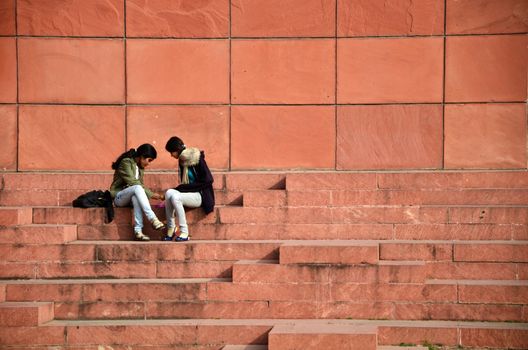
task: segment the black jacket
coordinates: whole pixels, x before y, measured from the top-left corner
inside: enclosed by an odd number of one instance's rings
[[[195,179],[194,183],[188,184],[181,184],[174,189],[180,192],[199,192],[202,198],[202,202],[201,206],[206,214],[208,214],[214,210],[215,201],[214,192],[212,185],[214,181],[213,177],[205,161],[205,154],[201,150],[200,155],[199,163],[193,166],[188,167],[189,171],[192,171],[195,176]],[[180,181],[183,173],[183,168],[180,164]]]

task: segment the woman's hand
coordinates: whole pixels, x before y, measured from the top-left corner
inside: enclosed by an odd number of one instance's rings
[[[164,200],[165,198],[165,196],[163,194],[155,193],[152,195],[152,199],[159,200]]]

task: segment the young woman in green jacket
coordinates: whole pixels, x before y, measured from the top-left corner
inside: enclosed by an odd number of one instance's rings
[[[143,212],[155,230],[160,230],[164,228],[164,224],[157,218],[150,205],[149,198],[163,200],[165,196],[153,192],[143,185],[143,180],[144,170],[157,156],[156,148],[149,144],[143,144],[136,150],[132,149],[119,156],[112,166],[115,171],[110,191],[116,207],[121,207],[133,205],[135,223],[134,228],[134,232],[136,240],[147,241],[151,238],[142,233],[143,225]]]

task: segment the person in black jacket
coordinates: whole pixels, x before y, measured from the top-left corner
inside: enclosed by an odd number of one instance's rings
[[[182,140],[175,136],[169,139],[165,147],[172,157],[178,160],[179,164],[179,179],[180,183],[176,188],[167,190],[165,196],[165,203],[167,223],[167,233],[163,240],[167,241],[171,241],[175,235],[176,229],[174,214],[177,214],[179,226],[179,233],[174,240],[178,241],[189,241],[189,236],[188,225],[187,225],[184,207],[193,208],[202,207],[206,215],[213,211],[215,202],[212,184],[214,180],[205,160],[205,153],[197,148],[191,147],[187,148]]]

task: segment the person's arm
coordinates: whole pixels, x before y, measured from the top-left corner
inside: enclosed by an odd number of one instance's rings
[[[138,185],[142,186],[148,198],[150,198],[153,196],[153,192],[149,189],[145,187],[141,180],[135,178],[135,164],[134,160],[130,158],[126,158],[121,161],[117,171],[119,175],[123,180],[127,186],[131,186]]]
[[[197,167],[196,175],[197,177],[194,183],[190,184],[181,184],[177,187],[175,189],[181,192],[198,192],[212,185],[214,181],[213,177],[206,163],[204,153],[202,152],[199,163]]]

